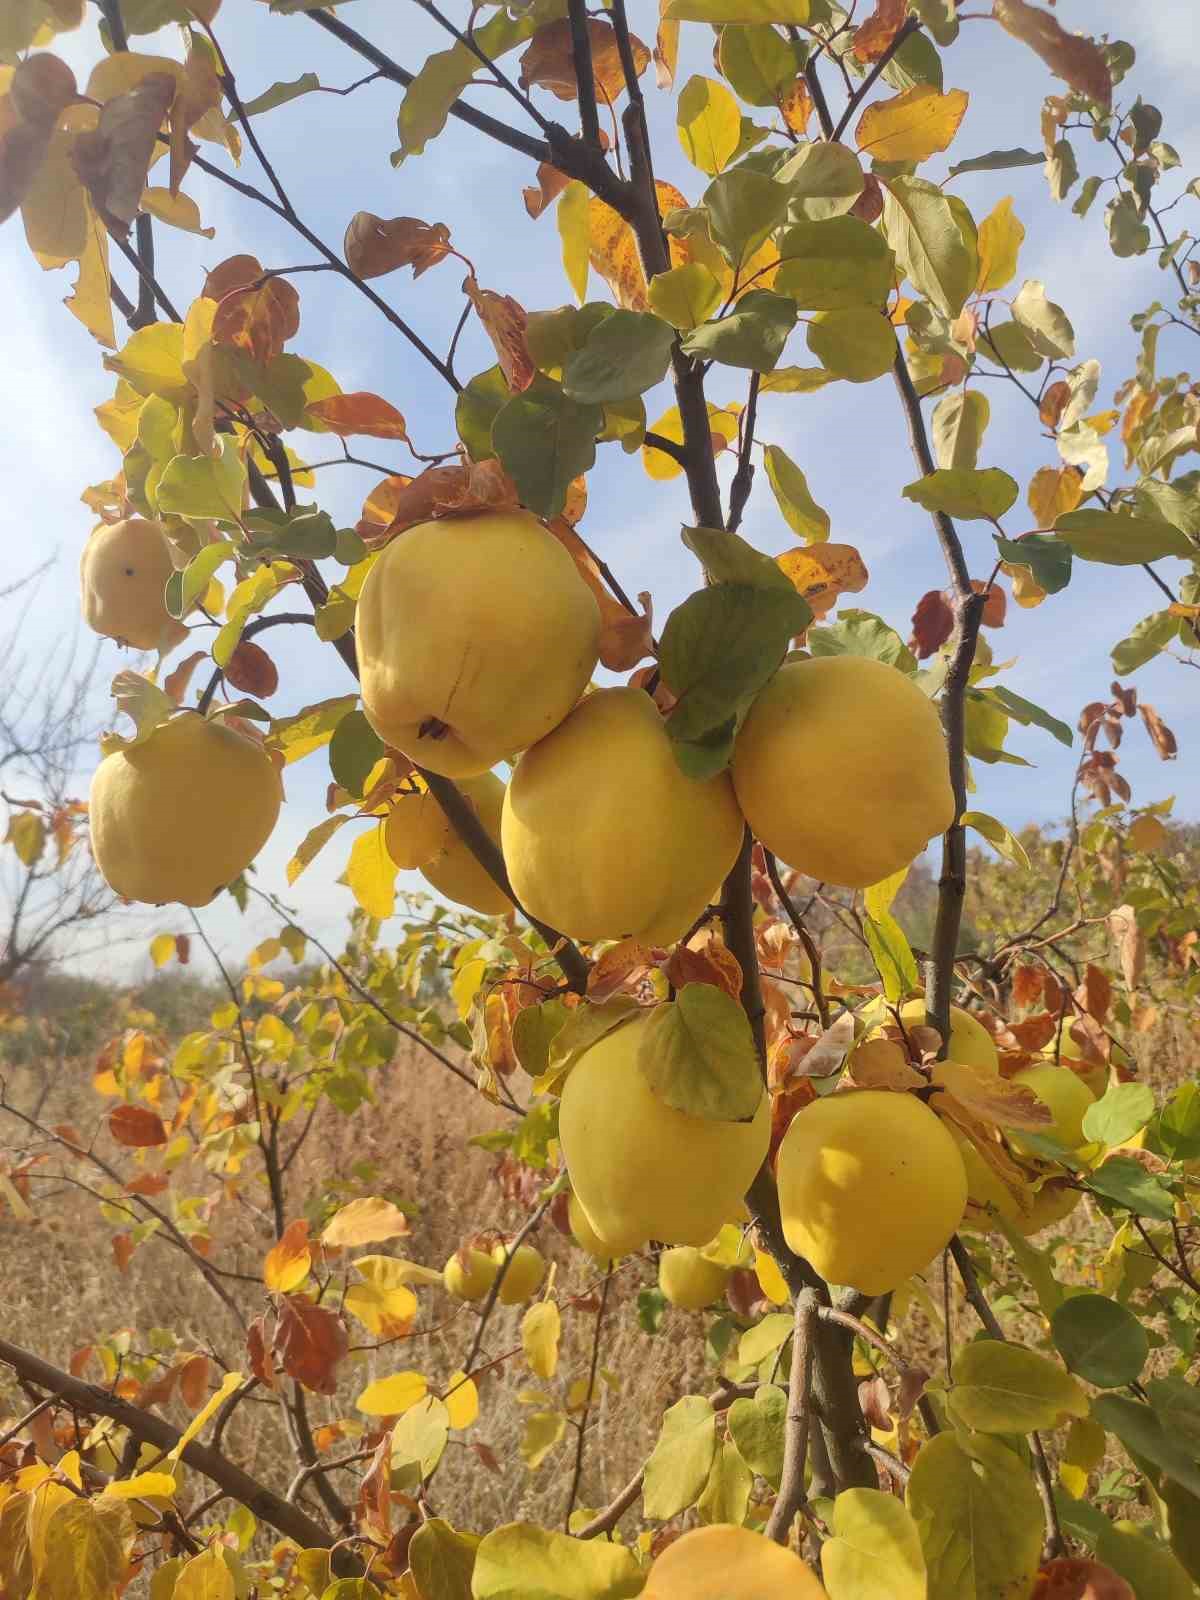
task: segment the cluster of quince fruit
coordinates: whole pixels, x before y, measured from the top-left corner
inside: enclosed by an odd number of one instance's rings
[[[546,1277],[547,1263],[536,1247],[524,1242],[512,1247],[501,1239],[485,1249],[486,1239],[467,1241],[447,1259],[443,1269],[443,1286],[452,1297],[467,1301],[478,1301],[486,1298],[508,1260],[495,1297],[502,1305],[511,1306],[525,1303],[537,1293]]]

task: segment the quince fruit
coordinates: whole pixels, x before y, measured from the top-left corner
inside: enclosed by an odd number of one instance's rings
[[[421,875],[435,889],[447,898],[487,916],[502,915],[514,909],[511,901],[480,864],[465,843],[455,832],[431,794],[429,799],[444,823],[444,831],[438,835],[441,841],[439,851],[420,866]],[[459,780],[459,787],[472,805],[489,836],[499,846],[500,821],[505,785],[491,772],[476,777]],[[394,809],[385,826],[385,845],[391,855]]]
[[[517,1305],[531,1299],[543,1282],[547,1269],[545,1260],[539,1251],[533,1246],[523,1243],[514,1252],[498,1293],[500,1303],[506,1305]],[[498,1270],[505,1260],[505,1251],[503,1245],[497,1245],[492,1252],[492,1259]]]
[[[166,611],[164,589],[174,570],[168,543],[159,523],[134,517],[95,528],[86,543],[80,561],[81,606],[84,620],[93,631],[141,650],[169,650],[187,635],[188,629]]]
[[[824,1600],[825,1590],[800,1557],[790,1550],[747,1528],[726,1523],[693,1529],[672,1543],[653,1563],[641,1600],[768,1600]]]
[[[93,853],[104,879],[124,899],[154,904],[175,901],[196,907],[205,905],[248,866],[269,838],[278,816],[283,793],[277,770],[262,746],[219,721],[188,710],[155,728],[144,740],[107,755],[92,778],[89,807]]]
[[[1094,1097],[1081,1078],[1069,1068],[1048,1062],[1035,1064],[1015,1074],[1012,1081],[1028,1086],[1052,1112],[1053,1122],[1041,1131],[1066,1149],[1075,1150],[1085,1142],[1082,1126],[1083,1117],[1094,1102]],[[1018,1130],[1005,1132],[1012,1149],[1025,1154],[1037,1154]]]
[[[471,1247],[458,1250],[446,1262],[443,1269],[443,1281],[446,1291],[455,1298],[471,1301],[483,1299],[489,1291],[497,1273],[497,1264],[492,1255],[478,1249]]]
[[[998,1074],[999,1070],[998,1051],[991,1035],[971,1013],[953,1004],[950,1009],[951,1030],[947,1054],[950,1060],[963,1064],[981,1067]],[[864,1021],[873,1024],[863,1038],[878,1038],[886,1025],[895,1023],[891,1010],[880,1001],[872,1001],[860,1014]],[[898,1009],[904,1030],[925,1024],[926,1016],[925,1001],[921,996],[904,1002]]]
[[[568,1201],[568,1217],[571,1234],[576,1244],[588,1254],[598,1261],[607,1264],[619,1254],[602,1239],[592,1227],[576,1195],[571,1191]]]
[[[956,814],[945,743],[936,708],[912,678],[873,658],[845,655],[786,662],[758,695],[737,737],[731,770],[738,801],[757,838],[782,861],[817,880],[861,889],[888,877],[918,856],[932,836],[948,829]]]
[[[751,1122],[734,1122],[693,1116],[668,1105],[653,1092],[637,1058],[649,1011],[635,1014],[587,1048],[567,1076],[562,1089],[559,1124],[561,1146],[575,1194],[589,1224],[615,1256],[633,1251],[652,1238],[670,1245],[705,1245],[712,1239],[748,1189],[767,1154],[770,1134],[769,1098],[764,1092]]]
[[[700,1250],[692,1246],[678,1246],[662,1252],[659,1259],[658,1285],[668,1302],[681,1309],[700,1310],[710,1305],[724,1294],[731,1270],[705,1257]]]
[[[667,945],[682,935],[702,912],[737,859],[745,829],[727,774],[699,782],[682,774],[664,724],[651,698],[639,689],[621,687],[598,690],[582,700],[556,730],[525,753],[514,771],[505,800],[500,839],[516,897],[531,914],[574,938],[590,941],[631,935],[648,945]]]
[[[792,1250],[808,1259],[825,1280],[877,1296],[892,1290],[941,1252],[961,1222],[967,1198],[967,1177],[957,1143],[942,1121],[912,1094],[864,1090],[834,1093],[803,1108],[789,1125],[777,1155],[777,1177],[784,1235]]]
[[[430,521],[406,529],[385,547],[363,583],[355,617],[364,711],[381,738],[423,767],[454,778],[478,775],[550,732],[568,713],[587,684],[598,660],[600,617],[597,603],[565,548],[531,515],[518,510]]]

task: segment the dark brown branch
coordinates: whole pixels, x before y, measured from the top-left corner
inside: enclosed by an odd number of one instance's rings
[[[577,86],[580,115],[581,137],[590,145],[600,149],[600,133],[586,4],[586,0],[568,0],[568,13],[571,38],[573,64]]]
[[[599,1513],[573,1536],[580,1539],[591,1539],[610,1532],[635,1502],[642,1491],[644,1480],[644,1469],[640,1469],[606,1508]]]
[[[728,525],[729,531],[736,531],[739,526],[752,488],[755,472],[752,455],[761,374],[754,370],[749,379],[747,404],[741,419],[741,435],[738,464],[730,489]]]
[[[910,16],[905,20],[866,77],[850,98],[830,137],[834,141],[840,140],[857,108],[861,104],[895,55],[911,35],[919,29],[920,23],[918,17]]]
[[[529,96],[512,83],[480,46],[472,33],[462,31],[441,12],[432,0],[413,0],[417,5],[474,56],[489,73],[495,84],[509,94],[517,103],[548,135],[553,127],[536,107]]]
[[[782,1472],[779,1491],[765,1529],[766,1536],[781,1544],[787,1545],[795,1517],[805,1498],[805,1464],[807,1459],[816,1325],[819,1306],[815,1290],[805,1289],[796,1299]]]
[[[775,856],[764,849],[768,875],[785,915],[804,947],[811,969],[811,983],[816,1007],[822,1028],[828,1029],[830,1025],[829,1005],[823,991],[821,955],[799,912],[794,905],[782,882]]]
[[[667,455],[677,462],[681,467],[686,465],[686,456],[683,447],[675,441],[667,438],[648,429],[642,438],[645,446],[659,451]]]

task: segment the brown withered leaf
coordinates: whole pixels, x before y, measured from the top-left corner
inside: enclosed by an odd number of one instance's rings
[[[163,681],[164,690],[176,704],[180,704],[187,691],[192,676],[197,666],[208,658],[208,653],[204,651],[197,651],[184,658]]]
[[[341,438],[360,435],[405,442],[408,438],[404,416],[389,402],[374,393],[359,391],[340,394],[310,402],[306,408],[306,416],[322,423]]]
[[[589,203],[589,258],[591,267],[605,280],[620,306],[628,309],[643,310],[647,308],[647,290],[636,239],[630,225],[602,200],[594,197]],[[666,215],[670,210],[686,208],[687,200],[676,187],[659,179],[656,185],[660,213]],[[686,263],[690,258],[686,241],[673,236],[668,239],[672,268]],[[728,442],[722,438],[721,449]]]
[[[171,195],[176,195],[191,162],[195,148],[188,137],[189,132],[206,114],[219,106],[222,92],[215,61],[205,41],[193,42],[177,78],[177,92],[170,110],[170,143],[169,182]]]
[[[1078,775],[1081,786],[1104,806],[1112,804],[1114,795],[1126,802],[1131,798],[1130,786],[1121,774],[1116,771],[1116,759],[1110,752],[1094,752],[1080,764]]]
[[[169,1179],[164,1173],[141,1173],[123,1185],[125,1193],[151,1197],[165,1191],[169,1186]]]
[[[680,23],[665,17],[667,0],[659,0],[659,19],[653,56],[657,86],[661,91],[673,88],[677,64]]]
[[[1013,1002],[1023,1009],[1027,1009],[1038,1001],[1043,992],[1044,976],[1044,969],[1027,963],[1018,963],[1012,970],[1011,978]]]
[[[344,256],[351,270],[364,279],[383,275],[411,265],[415,279],[451,254],[449,229],[442,223],[430,224],[414,217],[398,217],[386,220],[366,211],[360,211],[353,216],[347,228],[344,240]]]
[[[139,209],[159,130],[176,94],[177,80],[167,73],[153,73],[142,79],[136,87],[104,103],[95,129],[78,133],[70,150],[75,171],[89,193],[98,214],[113,232],[124,237]]]
[[[1047,428],[1055,431],[1071,396],[1071,388],[1069,383],[1064,380],[1058,380],[1047,387],[1043,393],[1038,408],[1039,418]]]
[[[643,608],[641,613],[630,613],[615,597],[602,576],[597,558],[564,517],[554,517],[548,524],[549,531],[561,542],[573,558],[580,573],[596,600],[601,616],[600,660],[612,671],[627,670],[653,652],[652,615],[649,594],[638,596]]]
[[[815,617],[820,619],[835,605],[842,594],[861,592],[868,584],[869,574],[858,550],[849,544],[819,543],[810,546],[788,550],[775,558],[777,564],[812,608]]]
[[[1046,1129],[1053,1121],[1051,1110],[1027,1085],[1003,1078],[987,1068],[950,1061],[940,1061],[933,1065],[933,1081],[941,1087],[972,1115],[981,1121],[1037,1131]]]
[[[201,292],[201,297],[219,302],[235,290],[249,285],[263,276],[264,269],[256,257],[246,254],[238,254],[225,259],[207,273]]]
[[[465,515],[475,511],[516,507],[520,503],[516,489],[496,460],[486,462],[430,467],[413,480],[389,479],[377,486],[364,507],[364,516],[355,529],[372,549],[414,523],[443,517]],[[378,517],[389,503],[392,508],[391,520],[381,527]]]
[[[1053,15],[1021,0],[994,0],[993,14],[1006,31],[1033,49],[1054,74],[1074,89],[1105,108],[1111,105],[1112,80],[1100,49],[1091,38],[1066,31]]]
[[[486,1469],[495,1474],[500,1474],[502,1470],[494,1451],[487,1445],[481,1442],[473,1442],[471,1447],[481,1463]]]
[[[1019,1021],[1009,1022],[1006,1032],[1014,1039],[1021,1050],[1030,1053],[1036,1053],[1052,1038],[1057,1027],[1057,1015],[1047,1012],[1043,1012]]]
[[[0,222],[4,221],[18,208],[38,171],[47,152],[50,134],[46,128],[25,123],[17,123],[0,136]]]
[[[267,1340],[265,1317],[261,1315],[252,1321],[247,1331],[247,1354],[251,1373],[273,1391],[276,1387],[276,1375]]]
[[[570,101],[579,98],[569,19],[561,18],[538,29],[520,59],[520,85],[526,89],[535,86],[546,89],[562,101]],[[624,74],[615,31],[609,23],[589,17],[587,26],[592,62],[592,72],[596,93],[603,100],[614,103],[626,87]],[[631,35],[632,54],[639,78],[650,62],[652,53],[641,40]]]
[[[1115,681],[1109,686],[1114,697],[1114,709],[1118,710],[1126,717],[1131,718],[1136,712],[1138,708],[1138,697],[1136,688],[1132,686],[1124,686]]]
[[[849,214],[869,225],[874,224],[883,213],[883,189],[875,175],[867,172],[864,176],[864,185]],[[803,79],[798,81],[803,84]]]
[[[994,628],[998,628],[1004,625],[1007,607],[1007,597],[1005,592],[995,581],[988,585],[982,580],[976,579],[971,581],[975,593],[982,593],[986,590],[987,596],[981,618],[983,625]]]
[[[670,982],[677,989],[688,983],[704,983],[718,988],[735,1000],[740,997],[743,976],[741,966],[733,952],[717,939],[709,937],[698,950],[680,943],[676,946],[663,969]]]
[[[792,1120],[816,1099],[816,1091],[810,1079],[788,1080],[781,1091],[772,1093],[771,1110],[771,1132],[768,1161],[772,1162]]]
[[[1142,703],[1138,708],[1142,720],[1160,758],[1164,760],[1174,759],[1177,754],[1177,742],[1174,734],[1165,724],[1153,706]]]
[[[118,1270],[123,1274],[127,1272],[133,1254],[136,1248],[134,1241],[129,1233],[119,1233],[112,1238],[111,1247],[114,1262]]]
[[[877,60],[891,43],[904,21],[906,9],[906,0],[876,0],[875,10],[855,30],[852,41],[853,54],[859,61],[870,62]]]
[[[1053,1558],[1040,1568],[1030,1600],[1136,1600],[1135,1592],[1126,1581],[1109,1567],[1092,1559],[1074,1556]]]
[[[230,344],[245,351],[263,366],[282,353],[285,343],[298,331],[300,320],[300,301],[296,289],[283,278],[275,277],[231,290],[221,297],[213,320],[212,337],[213,344]]]
[[[1102,1023],[1108,1013],[1112,999],[1112,984],[1107,974],[1090,962],[1086,965],[1084,982],[1076,993],[1076,997],[1090,1017]]]
[[[947,1093],[938,1093],[931,1097],[929,1104],[938,1116],[955,1126],[974,1146],[980,1157],[1005,1187],[1023,1211],[1029,1207],[1029,1172],[1019,1164],[997,1136],[994,1125],[973,1116],[963,1104]],[[968,1203],[968,1214],[980,1219],[988,1214],[988,1208]]]
[[[74,71],[62,59],[50,53],[37,53],[18,62],[9,86],[12,107],[17,116],[27,123],[53,128],[60,114],[79,95]]]
[[[1112,911],[1106,919],[1108,928],[1115,945],[1126,987],[1132,991],[1137,986],[1143,974],[1146,956],[1146,944],[1145,937],[1138,925],[1135,909],[1126,903]]]
[[[894,1423],[891,1415],[892,1397],[888,1385],[881,1375],[875,1374],[858,1383],[858,1396],[861,1413],[871,1426],[889,1433]]]
[[[152,1406],[166,1404],[174,1394],[181,1376],[182,1364],[173,1363],[158,1372],[153,1378],[141,1386],[138,1392],[136,1404],[143,1409],[148,1409]]]
[[[919,659],[924,659],[934,654],[953,634],[955,623],[954,611],[942,590],[932,590],[924,594],[918,602],[912,618],[913,633],[910,642],[910,647]]]
[[[391,1481],[392,1433],[389,1428],[384,1433],[359,1484],[356,1512],[356,1519],[360,1532],[380,1544],[387,1544],[391,1536],[391,1510],[392,1504]]]
[[[928,1080],[909,1063],[902,1047],[895,1041],[882,1037],[864,1040],[858,1044],[850,1056],[847,1068],[847,1075],[856,1088],[901,1091],[922,1087]]]
[[[109,1133],[117,1143],[129,1148],[147,1148],[163,1145],[168,1142],[168,1136],[162,1120],[157,1114],[144,1107],[129,1105],[117,1106],[108,1116]]]
[[[523,307],[512,297],[481,288],[472,274],[463,282],[463,288],[492,343],[509,389],[514,392],[521,392],[528,388],[537,374],[537,369],[529,350],[526,338],[527,315]]]
[[[204,1354],[198,1353],[187,1358],[180,1367],[179,1380],[179,1393],[185,1404],[192,1412],[198,1411],[208,1398],[209,1360]]]
[[[570,181],[567,175],[549,163],[544,162],[539,164],[536,172],[537,187],[527,186],[521,191],[528,216],[536,220],[557,197]]]
[[[793,1063],[791,1070],[794,1075],[802,1075],[809,1078],[822,1078],[830,1076],[841,1066],[853,1042],[854,1030],[854,1015],[848,1011],[843,1013],[814,1039],[801,1060]]]
[[[651,969],[653,958],[650,950],[633,938],[624,938],[603,953],[594,964],[589,974],[587,985],[587,997],[597,1003],[601,1003],[619,991],[634,987]]]
[[[263,649],[251,641],[241,640],[235,648],[224,670],[227,682],[244,693],[261,698],[269,697],[276,692],[279,682],[278,671],[270,655]]]
[[[390,528],[397,511],[405,502],[405,493],[414,481],[410,476],[399,474],[382,479],[370,492],[364,502],[356,530],[366,543],[377,542]]]
[[[336,1312],[295,1295],[279,1296],[273,1348],[282,1370],[315,1393],[330,1395],[336,1391],[336,1368],[348,1351],[348,1336],[345,1324]]]

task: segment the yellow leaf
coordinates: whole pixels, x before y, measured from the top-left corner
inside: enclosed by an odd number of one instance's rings
[[[454,1429],[466,1429],[474,1423],[479,1413],[479,1399],[476,1383],[459,1370],[450,1378],[444,1398],[450,1421],[450,1427]]]
[[[1012,213],[1012,196],[1002,199],[980,225],[978,232],[978,251],[980,268],[976,288],[981,293],[1000,289],[1012,280],[1016,272],[1019,251],[1026,232],[1019,219]]]
[[[673,457],[651,446],[643,446],[642,457],[644,467],[649,477],[656,481],[668,481],[681,475],[683,468]],[[722,409],[708,403],[710,430],[728,445],[738,436],[738,411],[732,407]],[[682,422],[678,408],[672,406],[648,430],[681,445],[683,438]]]
[[[755,1253],[755,1272],[759,1285],[767,1299],[773,1304],[780,1305],[787,1303],[789,1296],[787,1286],[780,1269],[773,1256],[756,1248]]]
[[[883,917],[890,909],[910,870],[905,866],[886,878],[870,886],[865,890],[864,899],[869,916],[876,921],[881,921]]]
[[[1082,477],[1070,466],[1061,468],[1043,467],[1036,472],[1029,485],[1027,496],[1029,506],[1035,517],[1039,528],[1052,530],[1058,517],[1076,509],[1082,496]]]
[[[110,1481],[104,1490],[103,1497],[113,1499],[150,1498],[169,1498],[174,1496],[178,1487],[173,1474],[157,1471],[146,1471],[131,1478]]]
[[[418,1306],[416,1296],[407,1287],[380,1287],[372,1283],[352,1284],[347,1290],[344,1299],[344,1308],[376,1336],[390,1338],[407,1331],[416,1317]]]
[[[391,916],[394,909],[396,868],[385,847],[383,825],[379,824],[359,836],[352,847],[343,880],[350,888],[359,906],[371,916],[383,921]]]
[[[53,136],[43,159],[22,199],[21,214],[29,247],[41,267],[46,270],[59,268],[82,255],[87,243],[87,194],[75,173],[70,157],[75,135],[60,129]]]
[[[728,1523],[693,1529],[674,1542],[654,1561],[641,1600],[725,1600],[729,1596],[786,1596],[790,1600],[823,1600],[825,1590],[797,1554],[754,1531]]]
[[[835,1500],[832,1521],[834,1535],[821,1548],[822,1572],[830,1600],[926,1600],[926,1571],[919,1535],[913,1518],[900,1500],[876,1489],[845,1489]]]
[[[86,91],[88,98],[103,103],[134,88],[150,75],[165,74],[174,78],[177,84],[182,80],[185,64],[170,58],[133,52],[108,54],[91,72]]]
[[[35,810],[24,810],[13,813],[4,842],[11,844],[22,865],[28,868],[34,867],[43,855],[46,839],[46,830],[44,820]]]
[[[110,286],[107,233],[89,200],[87,204],[87,241],[79,263],[78,277],[72,293],[63,300],[67,309],[78,318],[98,342],[109,349],[116,348],[116,336],[109,290]]]
[[[118,378],[114,397],[94,408],[94,413],[100,426],[122,454],[130,447],[137,437],[138,417],[145,399],[123,378]]]
[[[160,968],[173,958],[176,948],[175,935],[166,933],[155,936],[150,942],[149,951],[153,963],[156,968]]]
[[[580,303],[586,300],[589,271],[589,195],[586,185],[574,179],[563,191],[556,206],[556,221],[561,243],[563,267],[569,283]]]
[[[309,831],[288,863],[286,869],[286,877],[289,885],[293,884],[329,840],[350,819],[348,815],[338,814],[327,818]]]
[[[426,1266],[397,1257],[377,1255],[359,1257],[354,1263],[355,1268],[365,1279],[381,1288],[396,1288],[413,1282],[430,1286],[442,1285],[443,1280],[442,1273]]]
[[[179,1460],[187,1444],[198,1435],[212,1415],[223,1405],[225,1401],[243,1382],[243,1375],[235,1371],[226,1374],[219,1388],[192,1419],[167,1457],[170,1461]]]
[[[530,1472],[536,1471],[564,1435],[566,1427],[567,1418],[560,1412],[536,1411],[527,1416],[520,1445],[521,1456]]]
[[[818,618],[825,614],[844,592],[858,593],[867,586],[868,572],[857,549],[853,546],[825,542],[785,552],[776,558],[777,563],[800,593],[806,598]]]
[[[128,1556],[136,1533],[127,1508],[119,1503],[104,1504],[71,1495],[69,1503],[59,1505],[47,1523],[45,1534],[45,1560],[37,1572],[36,1593],[50,1600],[103,1600],[119,1591],[128,1577]]]
[[[328,1246],[349,1247],[379,1242],[405,1234],[410,1231],[407,1219],[397,1206],[379,1197],[368,1197],[349,1202],[338,1211],[324,1229],[321,1240]]]
[[[283,1235],[265,1258],[263,1276],[267,1288],[273,1292],[286,1294],[298,1288],[308,1275],[312,1259],[308,1239],[308,1222],[300,1218],[288,1226]]]
[[[233,1574],[225,1559],[220,1546],[214,1544],[186,1562],[181,1569],[171,1592],[172,1600],[234,1600],[236,1589]]]
[[[710,176],[715,176],[725,168],[738,148],[741,138],[741,115],[736,99],[721,82],[698,75],[689,79],[679,96],[677,104],[677,130],[684,153],[694,166]]]
[[[557,1305],[552,1301],[542,1301],[530,1307],[523,1317],[521,1328],[522,1345],[530,1368],[537,1376],[547,1379],[553,1377],[558,1364],[558,1346],[561,1327],[561,1321]]]
[[[173,195],[168,187],[149,186],[144,189],[141,199],[142,209],[170,226],[211,239],[215,234],[215,228],[203,226],[199,208],[194,200],[182,192]]]
[[[356,1408],[370,1415],[383,1416],[399,1416],[421,1401],[427,1393],[427,1382],[420,1373],[413,1371],[402,1371],[372,1382],[360,1393],[355,1402]]]
[[[600,199],[594,198],[588,203],[590,263],[608,284],[619,305],[629,309],[642,310],[646,309],[646,283],[635,236],[629,224]],[[660,212],[664,215],[671,210],[686,207],[687,203],[681,192],[671,184],[660,181],[656,184]],[[673,237],[669,241],[671,265],[680,265],[693,258],[687,242]]]
[[[941,95],[931,84],[918,84],[889,100],[874,103],[863,112],[856,130],[857,147],[879,161],[921,161],[949,147],[967,109],[968,94],[956,89]]]

